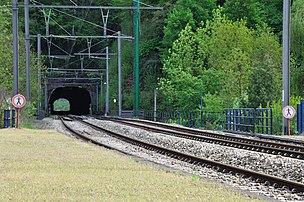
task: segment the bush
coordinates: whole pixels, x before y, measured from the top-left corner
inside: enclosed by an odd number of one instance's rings
[[[34,102],[27,102],[25,106],[24,107],[20,109],[21,115],[20,113],[20,118],[19,122],[21,127],[29,128],[33,128],[31,124],[31,120],[37,115],[37,109],[36,105],[38,105]]]

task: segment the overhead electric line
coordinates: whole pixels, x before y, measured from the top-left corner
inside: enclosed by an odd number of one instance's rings
[[[144,10],[153,10],[158,9],[156,10],[161,10],[164,8],[160,7],[143,7],[125,6],[82,6],[64,5],[29,5],[30,8],[46,8],[69,9],[99,9],[114,10],[118,9],[133,10],[139,9]],[[18,6],[24,7],[24,5],[20,5]]]
[[[60,35],[41,35],[41,37],[46,38],[56,38],[73,39],[83,38],[96,39],[94,38],[98,39],[102,38],[103,39],[115,39],[119,38],[119,37],[115,35],[99,36],[76,36]],[[120,36],[121,39],[133,39],[133,37],[131,36]],[[30,37],[34,37],[33,38],[37,37],[37,35],[30,35]]]

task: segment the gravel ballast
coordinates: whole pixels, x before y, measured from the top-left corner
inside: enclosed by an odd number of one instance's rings
[[[290,158],[251,151],[202,142],[184,139],[157,133],[148,132],[144,130],[134,128],[108,121],[102,121],[94,119],[89,119],[88,121],[103,127],[137,139],[162,146],[201,157],[236,166],[279,177],[299,182],[304,184],[304,161]],[[254,182],[249,179],[245,179],[240,176],[236,176],[225,173],[217,172],[209,168],[198,166],[164,156],[152,151],[147,150],[125,143],[122,141],[95,131],[83,125],[72,123],[74,128],[80,127],[78,130],[88,134],[94,131],[94,139],[103,143],[114,145],[118,148],[132,155],[179,170],[206,178],[218,181],[234,187],[277,200],[294,200],[299,201],[304,199],[303,195],[292,193],[290,191],[282,189],[275,189],[274,187]]]

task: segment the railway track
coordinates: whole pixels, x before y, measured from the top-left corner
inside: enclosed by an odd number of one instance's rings
[[[80,119],[79,118],[76,120],[82,123],[99,131],[101,131],[111,136],[119,139],[129,143],[135,145],[139,146],[148,150],[151,150],[169,157],[187,162],[192,164],[199,165],[205,167],[211,168],[220,172],[224,173],[228,173],[240,176],[244,178],[250,178],[255,181],[261,183],[272,186],[277,188],[282,187],[288,188],[294,192],[304,192],[304,184],[300,183],[261,173],[229,165],[203,158],[192,155],[187,154],[179,151],[166,148],[158,145],[152,144],[129,137],[100,127],[96,125]],[[66,119],[61,117],[62,122],[65,127],[79,138],[99,145],[104,146],[104,145],[90,138],[75,131],[64,122],[71,121],[71,118]],[[107,144],[106,147],[112,149],[116,149],[109,147]]]
[[[122,119],[111,119],[111,121],[151,131],[157,132],[164,133],[175,136],[203,142],[214,143],[226,146],[243,149],[265,153],[284,156],[304,160],[304,146],[292,144],[273,141],[269,141],[256,139],[224,134],[220,134],[198,130],[199,129],[184,128],[156,122],[152,122],[140,120]]]

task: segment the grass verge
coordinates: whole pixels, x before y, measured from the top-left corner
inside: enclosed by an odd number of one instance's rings
[[[129,157],[123,156],[115,152],[89,144],[80,142],[53,131],[49,130],[7,129],[1,129],[0,134],[0,192],[1,200],[6,201],[226,201],[258,201],[258,200],[227,189],[212,183],[207,183],[194,176],[187,176],[174,172],[170,172],[152,166],[139,163]]]

